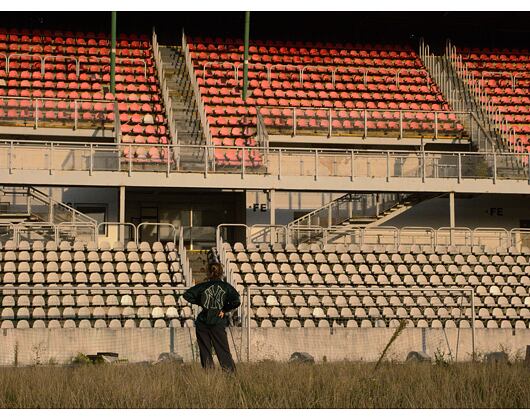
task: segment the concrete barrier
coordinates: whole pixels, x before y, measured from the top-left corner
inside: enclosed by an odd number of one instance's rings
[[[56,363],[69,363],[78,353],[93,354],[100,352],[114,352],[119,354],[119,358],[131,362],[157,361],[161,353],[168,352],[177,353],[186,362],[199,361],[194,328],[147,328],[125,329],[91,329],[0,329],[0,364],[5,366]],[[293,352],[307,352],[314,356],[316,362],[345,360],[358,361],[376,361],[394,332],[392,328],[252,328],[250,336],[250,361],[268,360],[287,361]],[[434,360],[439,357],[461,361],[472,360],[472,341],[470,329],[459,329],[406,328],[390,347],[387,356],[388,360],[405,361],[410,351],[424,352]],[[512,359],[516,357],[523,360],[530,341],[530,329],[477,329],[475,339],[476,352],[480,358],[487,352],[506,351]],[[247,361],[247,345],[246,330],[232,327],[228,337],[234,359]]]

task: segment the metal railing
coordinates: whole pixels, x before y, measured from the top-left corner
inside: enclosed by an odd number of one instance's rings
[[[56,200],[48,195],[33,187],[25,187],[1,186],[0,193],[10,199],[9,203],[4,203],[5,209],[0,213],[4,216],[15,216],[19,215],[29,217],[33,216],[44,222],[56,224],[63,223],[84,223],[96,226],[96,220],[82,213],[74,208]]]
[[[259,111],[259,107],[258,109],[257,116],[257,123],[256,138],[257,146],[259,147],[263,147],[268,150],[269,144],[269,138],[266,126],[263,117]]]
[[[527,247],[530,251],[530,229],[515,228],[510,230],[502,228],[443,227],[436,229],[430,227],[410,226],[399,228],[392,226],[362,227],[353,227],[348,229],[324,228],[320,226],[289,226],[258,224],[249,226],[244,224],[222,224],[217,227],[216,234],[216,243],[220,256],[226,259],[226,251],[222,245],[226,242],[240,242],[257,246],[261,244],[298,245],[311,240],[322,245],[330,244],[378,246],[379,245],[395,247],[405,246],[452,247],[464,246],[469,248],[476,247],[495,249],[516,249],[520,251]],[[242,232],[237,240],[230,240],[228,236],[234,236],[235,229]],[[284,234],[271,234],[272,229],[277,230],[285,229]],[[334,239],[337,234],[341,236],[338,241]],[[327,240],[333,237],[333,242]]]
[[[12,125],[20,127],[41,128],[66,128],[74,130],[83,129],[100,129],[105,128],[115,130],[115,122],[120,120],[116,101],[100,100],[91,100],[60,98],[40,98],[25,96],[0,96],[0,125]]]
[[[460,78],[451,63],[450,59],[446,56],[436,56],[430,52],[430,47],[421,41],[419,51],[419,56],[422,61],[439,87],[442,93],[452,108],[457,111],[474,113],[475,119],[475,124],[469,125],[467,119],[462,121],[479,151],[487,151],[494,150],[507,151],[500,148],[495,134],[492,130],[488,120],[483,118],[482,111],[470,95],[466,86]]]
[[[251,325],[251,321],[260,316],[253,309],[252,296],[264,291],[273,296],[280,290],[287,296],[305,295],[312,290],[317,295],[324,290],[331,300],[339,295],[353,297],[372,297],[372,307],[377,308],[382,306],[377,304],[377,297],[389,298],[399,296],[402,300],[406,297],[416,302],[420,297],[425,299],[438,298],[441,302],[436,306],[437,310],[444,307],[446,314],[432,317],[430,321],[436,320],[443,321],[452,320],[456,328],[466,328],[461,325],[460,321],[467,321],[467,328],[471,331],[470,343],[471,347],[467,353],[473,361],[476,356],[476,342],[475,321],[477,317],[475,299],[475,291],[473,287],[417,287],[412,286],[402,287],[394,287],[332,286],[328,285],[317,287],[307,285],[303,287],[288,285],[261,286],[255,285],[245,285],[243,291],[241,310],[241,332],[245,337],[247,363],[253,359],[252,342],[251,337],[254,329]],[[344,325],[347,321],[356,318],[353,313],[348,317],[340,316],[337,311],[337,316],[330,316],[325,314],[321,306],[308,307],[313,314],[307,319],[318,319],[328,321],[328,325],[320,330],[324,331],[337,328],[333,323],[338,322],[344,324],[338,327],[339,331],[348,327]],[[399,324],[400,319],[409,321],[423,319],[425,322],[428,318],[422,314],[413,315],[403,314],[400,317],[397,313],[389,318],[381,313],[375,317],[368,315],[364,318],[375,322],[382,321],[386,329],[386,322],[393,320]],[[458,332],[453,354],[446,335],[445,340],[450,354],[454,361],[458,361],[460,342],[460,335]],[[441,301],[448,297],[452,297],[450,307],[446,307]],[[313,316],[315,308],[320,308],[322,311]],[[324,349],[324,354],[329,354],[330,349]],[[441,324],[442,334],[445,334],[445,329]],[[322,346],[328,340],[322,339]],[[314,351],[323,350],[315,347]],[[287,354],[291,353],[297,349],[292,349]],[[347,303],[344,307],[351,308]],[[341,354],[340,358],[344,358],[344,354]],[[456,307],[459,310],[453,311]],[[283,316],[277,319],[283,319]]]
[[[186,37],[183,30],[182,37],[182,52],[184,55],[186,66],[188,70],[190,80],[196,100],[198,112],[200,117],[202,129],[205,136],[207,145],[212,145],[212,137],[208,120],[205,109],[204,101],[202,99],[200,92],[200,90],[195,73],[193,61],[192,61],[188,43],[187,42]]]
[[[96,241],[97,237],[97,227],[95,224],[79,222],[64,222],[56,224],[47,222],[25,222],[21,223],[0,224],[0,240],[3,242],[11,240],[17,245],[22,241],[52,241],[59,242],[63,240],[71,241],[75,240],[85,242]]]
[[[187,254],[187,250],[184,244],[183,227],[179,227],[178,246],[178,250],[180,257],[181,255],[182,267],[183,273],[186,284],[189,287],[193,286],[193,280],[192,271]]]
[[[404,77],[424,77],[429,90],[431,90],[431,85],[428,72],[424,69],[418,69],[402,68],[398,69],[388,68],[383,69],[384,74],[381,73],[382,69],[379,67],[362,67],[346,65],[340,66],[329,66],[317,64],[296,65],[296,64],[271,63],[265,64],[258,62],[249,62],[249,70],[266,71],[266,81],[270,84],[272,81],[272,75],[275,71],[292,72],[298,75],[297,79],[300,83],[304,83],[304,79],[311,71],[325,77],[324,83],[329,82],[335,88],[337,81],[337,75],[346,75],[352,77],[352,82],[359,81],[364,85],[368,84],[368,76],[371,72],[374,76],[384,77],[386,83],[391,82],[398,88]],[[214,66],[218,67],[213,71],[224,71],[228,77],[231,72],[236,85],[239,85],[240,75],[240,71],[244,63],[236,63],[228,61],[209,61],[198,59],[194,59],[200,67],[202,64],[202,78],[208,77],[208,68]]]
[[[178,137],[178,133],[173,112],[172,100],[169,94],[167,83],[163,68],[163,64],[156,33],[153,27],[152,39],[153,54],[159,82],[163,98],[165,111],[168,121],[169,129],[172,139],[171,139],[174,144],[179,142]]]
[[[482,82],[482,77],[479,79],[475,77],[472,71],[470,71],[468,64],[464,62],[462,55],[457,53],[455,46],[448,42],[446,49],[445,55],[450,61],[459,76],[469,88],[470,93],[472,94],[492,125],[503,141],[506,148],[511,151],[515,150],[517,145],[515,135],[505,117],[495,105],[492,100],[486,92]]]
[[[88,242],[98,242],[98,237],[104,237],[104,235],[99,235],[100,228],[115,225],[119,227],[121,225],[132,227],[132,241],[138,245],[140,241],[140,233],[142,228],[150,225],[158,228],[167,227],[173,231],[169,241],[174,243],[178,250],[181,260],[183,275],[187,286],[191,286],[193,282],[192,277],[192,272],[187,255],[183,237],[183,228],[167,223],[152,223],[148,222],[137,225],[130,223],[104,222],[97,224],[78,222],[65,222],[57,224],[46,222],[33,222],[31,223],[0,223],[0,241],[4,243],[11,240],[17,247],[22,240],[33,241],[39,240],[54,241],[59,244],[60,240]],[[160,240],[160,236],[155,239]]]
[[[329,228],[338,225],[355,217],[376,218],[382,213],[394,206],[400,201],[402,194],[397,193],[377,194],[363,194],[349,193],[336,199],[331,201],[323,206],[310,212],[299,218],[288,223],[287,227],[318,226],[325,228]]]
[[[480,128],[475,115],[471,112],[449,111],[432,111],[410,110],[330,108],[298,107],[267,107],[258,107],[258,113],[262,118],[258,120],[258,138],[262,132],[268,136],[282,134],[294,137],[302,135],[343,136],[358,136],[364,138],[391,135],[399,139],[406,138],[448,139],[473,140],[462,124],[464,121],[477,132]],[[259,127],[262,123],[265,129]]]
[[[6,73],[8,74],[10,70],[10,64],[13,58],[17,57],[22,58],[27,58],[31,61],[36,61],[40,62],[41,68],[41,74],[45,75],[45,68],[46,60],[51,61],[56,61],[64,63],[67,62],[71,62],[75,63],[75,68],[76,76],[79,77],[81,68],[83,64],[91,65],[95,62],[104,62],[110,64],[110,57],[99,57],[91,56],[89,59],[83,56],[65,55],[36,54],[29,52],[22,52],[20,53],[13,53],[8,55],[4,54],[0,54],[0,56],[3,56],[6,64]],[[144,68],[144,77],[147,77],[147,62],[143,59],[135,57],[116,57],[116,63],[130,62],[131,63],[138,62],[142,64]]]
[[[388,182],[392,179],[417,179],[423,182],[430,179],[452,179],[459,182],[465,179],[484,179],[495,183],[500,180],[530,181],[530,167],[511,167],[506,162],[517,159],[527,165],[529,153],[465,152],[336,149],[304,148],[272,148],[200,145],[143,145],[96,143],[54,142],[39,142],[11,140],[0,140],[0,169],[12,174],[19,171],[30,171],[43,170],[50,174],[60,171],[82,171],[90,175],[100,172],[123,172],[131,174],[137,172],[157,172],[168,176],[172,173],[201,173],[206,177],[218,174],[239,174],[241,178],[266,175],[280,180],[285,177],[310,177],[315,180],[332,177],[343,178],[352,181],[358,178],[382,179]],[[171,158],[187,153],[204,154],[204,161],[187,164]]]

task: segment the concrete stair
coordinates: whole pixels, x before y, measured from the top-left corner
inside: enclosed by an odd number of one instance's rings
[[[193,284],[201,283],[206,279],[207,273],[207,266],[208,260],[207,258],[208,250],[188,250],[187,255],[190,265],[192,272]]]
[[[206,140],[201,123],[200,117],[184,56],[181,52],[181,46],[166,46],[160,45],[159,47],[162,60],[162,70],[167,82],[169,93],[172,103],[172,108],[174,119],[178,134],[177,143],[181,145],[206,145]],[[204,165],[204,151],[201,149],[196,149],[181,147],[180,162],[181,167],[192,170],[200,170]]]
[[[431,199],[437,196],[437,194],[408,194],[405,198],[373,217],[357,217],[346,220],[336,226],[338,229],[343,228],[346,230],[358,227],[374,227],[379,226],[387,222],[408,210],[418,203]]]
[[[468,118],[464,118],[460,121],[464,126],[466,131],[471,134],[473,149],[480,152],[491,152],[493,147],[499,152],[506,152],[507,150],[498,131],[493,123],[486,114],[470,88],[458,74],[448,57],[444,56],[433,56],[431,61],[424,62],[452,109],[457,111],[472,112],[479,122],[472,123]],[[480,165],[485,176],[492,176],[494,167],[499,178],[524,177],[526,170],[521,161],[510,156],[498,157],[496,162],[489,158],[474,162],[474,166]],[[485,140],[488,136],[491,142]],[[455,165],[454,161],[449,164]]]

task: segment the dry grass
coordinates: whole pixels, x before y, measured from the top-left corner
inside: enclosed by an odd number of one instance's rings
[[[256,364],[239,364],[237,376],[230,376],[218,370],[206,372],[197,365],[102,365],[71,367],[47,366],[0,368],[0,408],[530,408],[530,391],[529,370],[520,363],[505,365],[471,363],[445,366],[425,364],[397,364],[383,363],[375,373],[373,364],[339,363],[328,363],[309,365],[264,362]]]

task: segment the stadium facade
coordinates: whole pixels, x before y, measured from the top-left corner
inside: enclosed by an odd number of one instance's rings
[[[1,328],[9,337],[1,353],[1,363],[12,363],[10,342],[24,342],[26,364],[37,341],[47,341],[50,358],[67,342],[77,343],[61,354],[65,361],[80,349],[119,349],[131,360],[156,357],[151,350],[134,349],[135,343],[157,338],[157,348],[193,355],[193,310],[180,296],[185,287],[201,280],[206,251],[214,246],[231,282],[247,299],[238,312],[233,345],[253,361],[261,341],[275,344],[266,357],[284,358],[299,348],[312,349],[320,357],[372,360],[402,320],[408,321],[398,353],[403,358],[410,351],[434,351],[442,346],[461,360],[498,347],[507,339],[518,352],[527,343],[530,320],[529,204],[530,180],[528,50],[458,46],[449,41],[434,53],[423,38],[413,45],[389,38],[384,42],[360,42],[347,38],[331,42],[251,39],[247,75],[242,39],[185,35],[162,44],[156,34],[118,34],[115,60],[110,58],[109,34],[21,28],[0,30],[0,132]],[[330,333],[343,349],[331,354]],[[350,342],[366,342],[363,350],[348,347]],[[243,98],[243,82],[248,75],[248,97]]]

